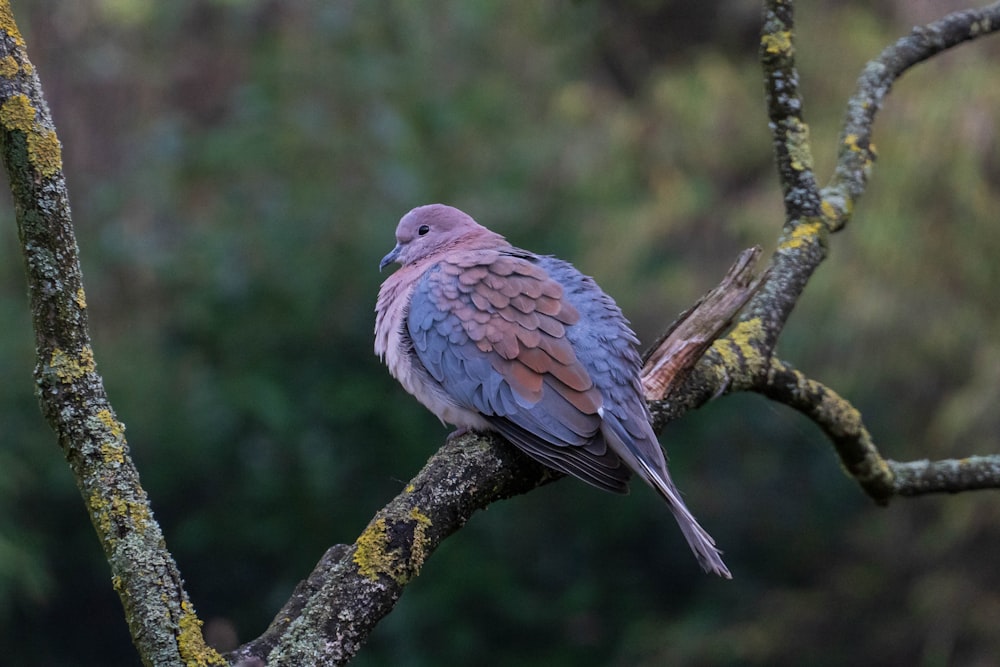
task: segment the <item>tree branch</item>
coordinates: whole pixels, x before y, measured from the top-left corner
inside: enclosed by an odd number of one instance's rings
[[[97,370],[88,330],[86,302],[61,159],[61,147],[39,83],[7,0],[0,0],[0,149],[11,186],[20,241],[25,264],[36,347],[35,381],[42,412],[58,437],[111,568],[113,586],[120,596],[134,643],[144,663],[151,666],[224,664],[220,655],[203,644],[199,621],[183,587],[180,573],[168,550],[129,454],[124,425],[116,418]]]
[[[814,175],[808,126],[803,119],[804,104],[800,92],[793,37],[794,21],[792,2],[771,0],[765,3],[759,55],[765,78],[766,102],[779,179],[784,196],[785,220],[777,248],[771,260],[768,277],[748,306],[738,325],[726,340],[719,341],[704,358],[698,400],[707,400],[705,392],[715,381],[724,382],[725,391],[749,390],[762,380],[768,369],[768,361],[780,334],[811,275],[827,255],[827,229],[823,219],[820,193]],[[722,368],[739,373],[719,377]]]
[[[954,493],[1000,487],[1000,455],[978,456],[955,460],[900,462],[884,459],[876,447],[859,411],[845,399],[828,387],[809,378],[786,362],[773,358],[766,382],[756,389],[765,396],[799,411],[817,424],[833,444],[846,472],[854,478],[868,495],[880,505],[886,505],[893,496],[909,497],[934,493]]]
[[[959,11],[915,30],[889,47],[864,68],[848,107],[835,174],[830,185],[819,194],[813,171],[808,127],[802,119],[803,103],[798,90],[798,74],[794,60],[792,5],[784,0],[768,0],[765,7],[760,56],[765,76],[768,111],[786,212],[786,225],[772,261],[770,277],[748,308],[740,326],[705,357],[702,377],[710,377],[722,351],[743,361],[732,388],[758,391],[805,413],[824,430],[848,471],[877,503],[884,504],[893,496],[1000,486],[994,457],[963,459],[962,465],[946,462],[895,463],[881,458],[856,409],[832,390],[808,378],[785,363],[770,357],[774,344],[809,277],[825,257],[828,233],[841,230],[850,218],[855,202],[865,189],[876,154],[870,139],[873,120],[895,80],[912,66],[954,46],[1000,30],[1000,2],[980,9]],[[739,338],[741,326],[747,335]]]
[[[814,421],[825,433],[836,450],[845,469],[877,503],[886,504],[894,492],[894,476],[890,467],[877,450],[858,410],[841,396],[821,383],[810,379],[787,363],[773,358],[766,381],[756,388],[760,393],[799,411]]]
[[[896,495],[910,497],[934,493],[956,493],[964,491],[1000,488],[1000,454],[987,456],[973,456],[961,459],[948,459],[936,461],[925,460],[906,462],[886,461],[894,474],[893,491]]]
[[[765,3],[759,56],[765,77],[766,102],[780,183],[784,194],[785,224],[765,277],[732,331],[714,342],[670,401],[657,400],[651,404],[654,424],[657,428],[723,393],[752,390],[765,380],[774,347],[785,324],[813,272],[826,257],[827,233],[819,191],[813,172],[809,130],[802,115],[804,105],[799,90],[794,55],[792,2],[772,0]]]
[[[984,7],[954,12],[937,21],[922,27],[915,27],[910,34],[883,50],[877,58],[866,64],[858,80],[856,90],[848,102],[845,121],[841,134],[837,165],[831,182],[823,191],[823,209],[830,231],[840,231],[850,219],[856,200],[863,194],[876,157],[875,147],[871,140],[872,128],[876,116],[896,80],[911,67],[945,50],[1000,30],[1000,1]]]
[[[769,0],[765,4],[759,54],[765,78],[766,102],[779,177],[783,193],[788,223],[793,224],[804,218],[818,218],[820,214],[820,196],[813,169],[809,129],[803,118],[804,105],[799,89],[799,76],[795,61],[793,4],[785,0]]]
[[[765,5],[759,55],[765,78],[766,101],[779,179],[784,196],[785,224],[771,263],[770,275],[745,312],[737,331],[747,337],[741,351],[748,356],[745,372],[731,379],[729,390],[750,389],[763,380],[774,345],[812,273],[826,257],[828,234],[846,225],[858,197],[863,193],[875,157],[870,140],[872,122],[893,82],[908,68],[948,48],[1000,30],[1000,2],[981,9],[956,12],[937,22],[919,28],[887,49],[863,70],[856,92],[849,103],[836,170],[830,186],[820,192],[814,174],[809,129],[803,117],[804,104],[799,89],[799,76],[795,61],[793,5],[787,0],[768,0]],[[716,355],[706,355],[705,364],[716,365],[721,361]]]

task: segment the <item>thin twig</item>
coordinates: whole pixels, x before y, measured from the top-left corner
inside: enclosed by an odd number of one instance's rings
[[[893,474],[888,464],[878,452],[858,410],[839,394],[828,387],[807,377],[789,364],[773,358],[766,382],[756,388],[760,393],[801,412],[819,426],[833,445],[845,469],[878,504],[886,504],[895,491]]]
[[[857,199],[863,194],[876,157],[872,134],[874,120],[896,80],[912,67],[945,50],[1000,30],[1000,1],[981,8],[962,10],[949,14],[940,20],[914,29],[910,33],[882,51],[878,57],[866,64],[858,80],[856,90],[848,102],[845,121],[841,132],[838,159],[834,175],[829,184],[823,191],[823,209],[830,231],[837,231],[843,228],[851,217]]]
[[[923,460],[908,462],[898,462],[890,460],[888,464],[894,475],[893,489],[895,494],[909,497],[935,493],[956,493],[965,491],[1000,488],[1000,454],[999,455],[973,456],[961,459],[950,459],[934,461]]]

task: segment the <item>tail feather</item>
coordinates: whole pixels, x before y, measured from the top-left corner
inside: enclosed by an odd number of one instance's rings
[[[681,499],[678,491],[668,476],[660,476],[644,461],[638,460],[640,467],[639,473],[666,501],[688,543],[700,565],[706,571],[730,580],[733,577],[721,557],[722,552],[715,545],[715,541],[707,531],[702,528]]]
[[[620,456],[627,466],[633,470],[665,500],[701,567],[706,571],[730,580],[732,576],[721,557],[722,552],[715,545],[715,541],[698,523],[681,498],[680,493],[671,480],[662,451],[650,426],[646,437],[638,440],[630,435],[614,415],[605,414],[602,431],[610,447]]]

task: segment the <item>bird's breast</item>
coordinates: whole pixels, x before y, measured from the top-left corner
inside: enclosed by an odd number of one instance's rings
[[[426,369],[417,357],[407,326],[407,319],[414,290],[422,272],[418,273],[409,271],[410,267],[404,267],[385,280],[380,290],[376,307],[375,352],[385,363],[390,373],[404,388],[443,422],[477,430],[488,430],[489,424],[478,412],[458,406]]]

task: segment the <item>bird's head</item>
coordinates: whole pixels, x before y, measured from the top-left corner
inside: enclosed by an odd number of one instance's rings
[[[380,271],[395,261],[404,267],[454,247],[498,247],[508,245],[503,237],[481,226],[467,214],[456,208],[441,204],[430,204],[413,209],[403,216],[397,227],[395,235],[397,243],[391,252],[380,261]]]

